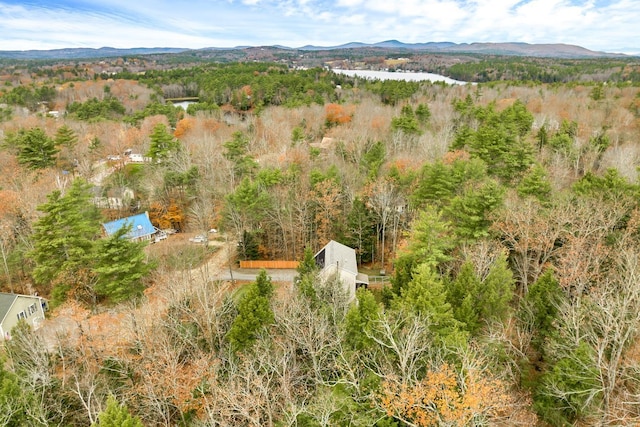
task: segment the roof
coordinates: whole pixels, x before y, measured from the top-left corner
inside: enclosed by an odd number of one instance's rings
[[[0,324],[3,322],[7,314],[12,306],[19,295],[17,294],[4,293],[0,293]]]
[[[323,251],[325,251],[324,258],[324,265],[326,266],[334,264],[337,264],[340,269],[347,271],[356,275],[358,274],[356,254],[354,249],[335,241],[332,240],[324,246],[314,257],[315,258]]]
[[[111,236],[127,224],[131,224],[131,230],[126,235],[127,238],[131,239],[143,237],[155,233],[155,228],[151,223],[147,212],[144,213],[113,221],[102,224],[108,236]]]

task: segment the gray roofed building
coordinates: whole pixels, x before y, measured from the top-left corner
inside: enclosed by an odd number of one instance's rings
[[[34,329],[38,329],[45,318],[45,312],[47,309],[47,303],[45,299],[38,296],[7,293],[0,293],[0,340],[11,339],[10,331],[17,325],[20,320],[24,320],[28,324]]]
[[[369,283],[368,276],[358,272],[356,254],[354,249],[335,241],[331,240],[313,257],[320,270],[320,277],[326,280],[333,275],[337,275],[344,286],[348,294],[349,300],[355,299],[355,289],[362,286],[367,287]]]

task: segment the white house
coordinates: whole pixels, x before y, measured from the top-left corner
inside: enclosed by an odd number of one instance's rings
[[[45,318],[45,312],[47,309],[47,304],[46,300],[38,296],[7,293],[0,293],[0,341],[6,340],[11,338],[11,330],[17,325],[20,320],[25,320],[35,331],[40,327]]]
[[[331,240],[313,257],[320,270],[320,274],[321,279],[326,280],[336,275],[339,278],[348,294],[350,301],[355,299],[355,293],[357,288],[363,286],[368,288],[369,280],[367,274],[358,273],[356,253],[354,249],[335,241]]]

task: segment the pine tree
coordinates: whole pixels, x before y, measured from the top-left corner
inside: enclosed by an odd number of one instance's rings
[[[431,117],[431,112],[428,106],[428,105],[421,103],[416,107],[415,114],[419,122],[423,125],[427,124],[427,123]]]
[[[66,125],[62,125],[57,131],[54,139],[55,141],[55,145],[65,147],[71,149],[76,145],[78,141],[78,137],[74,131]]]
[[[144,261],[146,256],[143,250],[147,242],[133,242],[125,237],[131,227],[123,227],[112,235],[98,242],[97,259],[94,271],[96,275],[95,291],[100,296],[108,298],[111,302],[116,303],[140,295],[144,289],[143,280],[154,266]]]
[[[32,275],[38,284],[53,284],[69,287],[85,285],[84,281],[91,275],[90,270],[95,258],[94,243],[101,235],[101,219],[99,211],[91,202],[90,184],[81,179],[74,180],[67,193],[63,195],[59,189],[48,195],[48,202],[37,208],[45,214],[34,224],[34,247],[30,254],[36,265]],[[62,293],[60,297],[64,300],[65,290],[61,288]]]
[[[372,330],[373,323],[378,319],[380,312],[380,306],[376,301],[374,295],[367,289],[361,288],[356,291],[357,304],[352,305],[346,315],[345,320],[345,338],[348,345],[355,350],[362,350],[373,344],[373,340],[366,334]]]
[[[305,247],[303,259],[299,264],[296,270],[298,274],[295,279],[296,285],[300,294],[307,298],[310,304],[314,305],[318,302],[315,284],[316,275],[318,271],[318,267],[315,261],[313,253],[309,247]]]
[[[455,197],[444,211],[451,220],[455,228],[456,234],[465,240],[475,240],[488,235],[488,230],[491,223],[490,219],[490,214],[502,204],[505,190],[500,184],[493,180],[487,180],[487,181],[472,188],[468,188],[465,192]]]
[[[548,338],[552,336],[555,329],[554,325],[558,317],[558,313],[559,307],[565,296],[552,270],[548,269],[538,279],[533,285],[531,285],[523,303],[523,316],[527,317],[533,327],[533,337],[532,344],[539,352],[544,352],[544,345]]]
[[[512,272],[508,266],[506,254],[504,253],[499,256],[491,267],[487,276],[483,281],[477,298],[481,317],[486,321],[496,320],[499,321],[505,319],[510,310],[510,304],[514,296],[515,283]]]
[[[376,235],[375,233],[376,227],[374,218],[370,210],[362,199],[356,197],[353,202],[346,219],[346,233],[344,243],[348,246],[356,250],[358,265],[372,260],[373,254],[373,249],[376,243]]]
[[[125,404],[119,404],[113,396],[109,396],[105,410],[98,415],[98,423],[93,423],[91,427],[144,427],[140,418],[132,416]]]
[[[527,197],[529,196],[534,197],[539,200],[543,204],[548,204],[552,192],[552,188],[547,176],[547,174],[543,166],[536,164],[523,178],[517,188],[518,194],[522,197]]]
[[[249,138],[245,136],[242,132],[238,131],[233,133],[232,140],[225,142],[223,145],[226,150],[223,154],[225,158],[233,163],[234,173],[234,180],[240,179],[253,173],[258,166],[251,156],[248,155]]]
[[[304,252],[303,259],[298,265],[296,269],[298,274],[298,278],[309,274],[314,274],[318,271],[318,267],[315,261],[313,252],[310,247],[305,247]]]
[[[450,259],[450,250],[455,247],[455,237],[451,229],[450,223],[443,220],[440,212],[434,208],[428,207],[420,213],[412,227],[412,231],[407,248],[398,257],[396,261],[396,267],[392,283],[394,292],[399,295],[401,291],[412,279],[415,267],[421,264],[426,264],[434,269]]]
[[[150,137],[150,147],[147,155],[156,163],[159,163],[165,161],[177,153],[180,148],[180,142],[172,135],[168,132],[166,126],[160,122],[154,127]]]
[[[462,266],[457,276],[448,288],[448,301],[452,304],[454,315],[456,319],[466,325],[466,330],[473,334],[477,331],[480,325],[480,317],[479,308],[477,304],[477,297],[482,283],[475,273],[473,264],[469,262],[465,262]]]
[[[245,351],[250,348],[260,334],[261,330],[273,322],[274,316],[271,306],[271,299],[273,292],[273,286],[270,279],[267,275],[265,270],[261,270],[255,282],[249,286],[248,290],[241,298],[238,304],[238,314],[234,320],[228,334],[228,338],[232,349],[237,352]]]
[[[432,266],[427,263],[423,263],[415,268],[412,281],[408,285],[402,292],[399,302],[399,307],[407,312],[419,315],[428,319],[430,324],[430,328],[434,334],[442,340],[450,342],[456,341],[464,335],[460,333],[460,323],[455,319],[451,305],[447,300],[447,291],[442,280],[433,270]]]
[[[20,131],[16,140],[19,150],[18,157],[18,161],[22,164],[26,165],[29,169],[43,169],[55,165],[55,157],[59,150],[56,147],[55,141],[51,138],[40,128],[36,127],[25,131]]]

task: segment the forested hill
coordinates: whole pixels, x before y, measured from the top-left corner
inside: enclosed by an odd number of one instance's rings
[[[618,53],[592,51],[576,45],[560,44],[496,43],[464,43],[458,44],[450,42],[404,43],[394,40],[390,40],[372,44],[353,42],[337,46],[315,46],[309,45],[295,48],[284,46],[258,46],[288,52],[293,51],[298,54],[302,54],[307,51],[334,51],[347,49],[352,52],[360,50],[365,51],[374,49],[387,56],[408,53],[424,52],[433,53],[466,53],[538,57],[559,58],[577,58],[616,57],[625,56]],[[37,59],[41,60],[103,58],[122,56],[148,55],[187,52],[191,55],[197,56],[204,55],[208,56],[254,48],[250,46],[228,48],[218,48],[214,47],[202,49],[172,48],[140,48],[124,49],[108,47],[103,47],[98,49],[86,48],[73,48],[46,50],[0,51],[0,58],[21,59]]]

